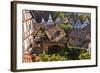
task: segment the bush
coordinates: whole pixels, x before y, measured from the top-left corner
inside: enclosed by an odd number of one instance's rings
[[[43,54],[39,54],[40,60],[43,61],[50,61],[50,55],[49,55],[44,52]]]
[[[56,54],[52,54],[50,58],[50,61],[61,61],[67,59],[65,57],[60,55],[58,53]]]
[[[82,60],[86,59],[90,59],[91,57],[89,53],[85,50],[84,49],[70,48],[66,45],[64,48],[60,48],[60,50],[56,52],[59,52],[57,53],[49,53],[43,52],[43,54],[39,54],[38,56],[38,58],[39,56],[38,61],[44,61],[42,62],[49,61],[58,61],[71,60],[80,60],[84,59]]]
[[[86,52],[84,53],[83,53],[79,55],[79,58],[83,60],[86,59],[91,59],[91,55],[87,52]]]
[[[43,62],[48,61],[61,61],[67,59],[65,57],[60,55],[61,54],[56,53],[58,54],[48,54],[44,53],[39,55],[40,59],[40,61],[45,61]]]

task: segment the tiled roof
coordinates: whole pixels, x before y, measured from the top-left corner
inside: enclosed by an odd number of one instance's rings
[[[45,31],[50,40],[58,42],[56,41],[58,41],[65,36],[65,32],[57,25],[56,25],[51,28]]]
[[[86,35],[90,34],[90,29],[91,31],[90,27],[92,26],[88,25],[84,28],[79,30],[75,29],[71,31],[72,32],[68,35],[70,36],[82,38],[84,39],[86,36]]]

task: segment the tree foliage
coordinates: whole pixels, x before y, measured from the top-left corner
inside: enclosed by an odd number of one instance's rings
[[[73,26],[70,24],[61,24],[60,27],[65,30],[69,30],[73,29]]]
[[[64,19],[65,15],[63,12],[54,12],[53,17],[54,18],[61,17],[59,18]]]

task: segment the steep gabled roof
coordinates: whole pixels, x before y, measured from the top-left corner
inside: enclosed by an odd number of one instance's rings
[[[63,30],[58,26],[60,25],[54,25],[47,29],[45,29],[45,25],[41,23],[39,24],[34,25],[38,28],[34,29],[33,34],[34,38],[35,37],[40,29],[43,29],[44,33],[46,34],[50,41],[56,42],[63,38],[66,34],[65,34],[64,30]]]
[[[49,29],[45,31],[48,37],[51,41],[53,41],[57,42],[58,41],[66,35],[64,31],[57,25],[53,26]]]

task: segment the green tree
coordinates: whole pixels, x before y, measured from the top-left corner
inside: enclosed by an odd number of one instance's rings
[[[70,24],[61,24],[60,27],[66,31],[73,29],[73,26]]]
[[[86,15],[80,15],[79,17],[81,21],[85,21],[87,19]]]
[[[60,12],[58,16],[62,19],[64,19],[64,13],[62,12]]]
[[[69,34],[70,32],[73,28],[74,27],[70,24],[61,24],[60,26],[63,30],[64,28],[64,30],[66,34],[66,38],[68,42],[69,40]]]
[[[61,17],[59,18],[64,19],[65,15],[63,12],[56,12],[53,14],[53,18]]]

